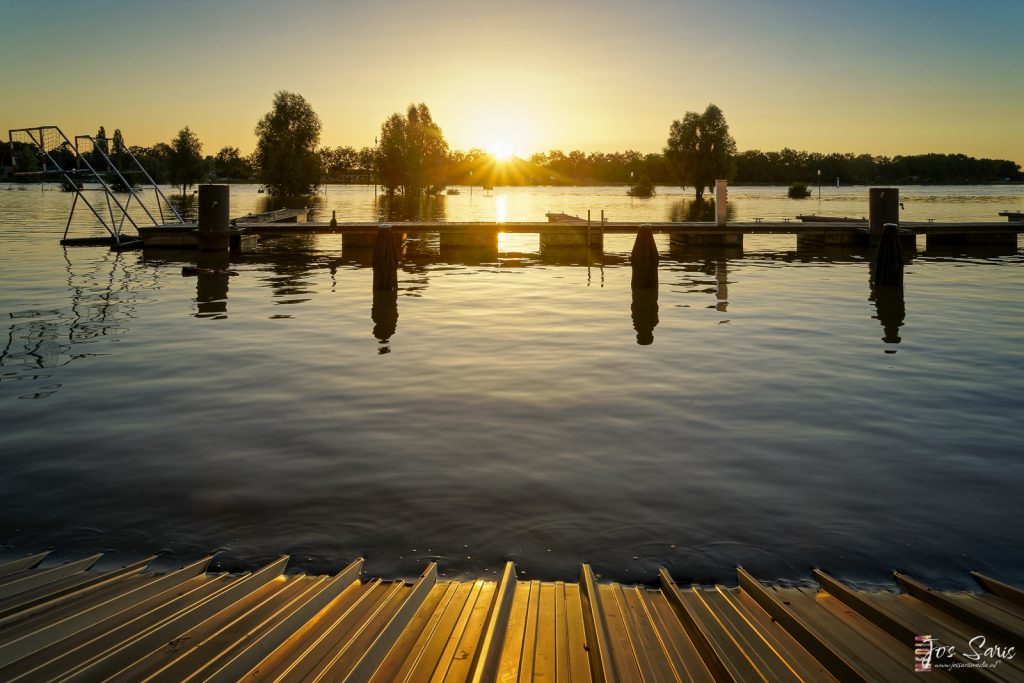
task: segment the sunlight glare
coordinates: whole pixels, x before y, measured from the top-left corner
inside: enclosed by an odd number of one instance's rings
[[[499,141],[491,144],[487,149],[488,153],[498,161],[506,161],[514,155],[512,145],[505,141]]]

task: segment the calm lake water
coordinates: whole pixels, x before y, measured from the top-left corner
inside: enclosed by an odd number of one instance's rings
[[[801,253],[793,236],[748,237],[743,251],[676,250],[660,235],[660,288],[656,297],[633,296],[628,258],[633,236],[608,236],[604,251],[540,252],[536,235],[503,235],[497,251],[440,251],[436,235],[406,244],[397,297],[373,297],[366,250],[344,251],[337,235],[265,238],[256,252],[232,259],[237,276],[181,277],[195,252],[125,252],[57,246],[71,198],[60,191],[0,185],[0,421],[0,546],[12,553],[57,546],[66,555],[109,548],[118,561],[158,550],[183,561],[220,548],[224,567],[243,567],[289,552],[296,567],[327,572],[362,554],[372,575],[413,575],[434,558],[448,575],[498,570],[510,558],[530,577],[575,578],[581,560],[619,580],[651,580],[662,565],[684,580],[733,582],[738,563],[764,578],[806,578],[814,565],[855,581],[883,581],[894,567],[946,586],[968,586],[968,569],[1023,581],[1024,454],[1024,253],[1020,248],[927,250],[923,241],[906,271],[906,291],[875,301],[868,286],[867,251]],[[611,220],[665,220],[689,211],[684,191],[664,187],[652,201],[630,200],[620,188],[498,188],[488,196],[464,191],[403,212],[450,220],[543,220],[544,211],[606,212]],[[1024,209],[1024,187],[903,188],[904,219],[1000,220],[997,211]],[[866,214],[867,188],[823,188],[822,200],[787,201],[784,188],[730,188],[735,218]],[[367,221],[379,214],[372,187],[332,187],[314,208],[318,216]],[[234,187],[232,215],[263,208],[264,198],[251,186]]]

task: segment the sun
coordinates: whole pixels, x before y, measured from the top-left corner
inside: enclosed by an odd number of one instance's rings
[[[497,141],[488,146],[487,149],[488,153],[497,161],[506,161],[514,156],[514,151],[512,145],[505,141]]]

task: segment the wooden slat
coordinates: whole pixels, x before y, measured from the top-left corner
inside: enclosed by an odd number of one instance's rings
[[[555,667],[555,675],[553,680],[557,682],[570,681],[569,664],[569,657],[568,626],[566,613],[567,609],[565,587],[564,582],[558,581],[554,587],[554,621],[553,625],[554,633]]]
[[[427,681],[432,677],[457,621],[465,606],[473,586],[472,582],[455,582],[455,589],[450,600],[444,604],[442,613],[433,628],[424,641],[415,648],[415,659],[403,678],[397,679],[409,682]]]
[[[665,568],[659,570],[659,577],[662,590],[676,614],[683,627],[707,668],[717,680],[732,683],[740,683],[741,675],[737,672],[720,646],[710,635],[693,608],[688,605],[683,593],[676,585]]]
[[[913,644],[917,630],[911,627],[903,620],[892,614],[890,610],[880,605],[878,601],[860,594],[819,570],[815,569],[813,574],[825,590],[847,606],[891,635],[902,643]],[[961,680],[972,681],[986,681],[990,679],[982,670],[969,667],[967,662],[957,653],[950,658],[962,666],[951,670],[952,675]]]
[[[9,576],[7,581],[0,583],[0,599],[5,599],[89,569],[102,557],[101,553],[83,559],[65,564],[61,566],[49,569],[32,571]]]
[[[683,627],[663,591],[659,590],[644,591],[643,596],[651,615],[652,620],[664,643],[676,671],[689,681],[713,683],[713,677],[696,648]]]
[[[767,591],[801,622],[810,626],[838,653],[868,680],[912,683],[920,678],[907,663],[913,661],[913,648],[899,642],[826,592],[797,588],[766,588]],[[950,680],[943,672],[933,672],[935,679]],[[837,672],[831,668],[829,672],[838,678]]]
[[[92,681],[114,675],[164,643],[178,636],[239,600],[260,588],[280,575],[289,559],[285,556],[254,573],[235,580],[223,590],[196,604],[189,607],[146,630],[132,635],[112,649],[99,655],[68,677],[68,681]]]
[[[597,597],[599,608],[607,630],[610,656],[617,679],[623,683],[638,683],[644,680],[638,655],[638,646],[634,642],[621,601],[615,593],[622,588],[615,584],[597,584]]]
[[[971,681],[1016,681],[1024,678],[1021,662],[1009,660],[996,667],[985,669],[971,666],[972,662],[964,656],[968,649],[967,645],[970,639],[978,634],[973,627],[967,625],[944,612],[922,602],[910,595],[885,592],[876,592],[865,597],[874,604],[919,633],[932,635],[937,643],[955,646],[956,652],[950,657],[953,662],[961,664],[960,668],[950,669],[955,678]],[[1016,672],[1008,671],[1017,668]]]
[[[592,570],[588,564],[583,564],[579,583],[581,600],[584,612],[584,621],[589,649],[590,666],[593,678],[598,683],[615,683],[619,680],[611,659],[611,648],[608,631],[599,603],[597,586]]]
[[[1018,606],[1024,608],[1024,592],[1020,589],[977,572],[971,572],[971,575],[985,590]]]
[[[707,590],[700,592],[707,606],[714,614],[716,619],[729,633],[732,639],[747,655],[757,668],[768,680],[803,680],[798,673],[772,642],[765,638],[730,600],[726,589],[717,585],[714,590]]]
[[[276,597],[283,592],[287,592],[299,584],[292,579],[278,576],[254,591],[233,602],[146,654],[106,679],[106,683],[139,683],[157,680],[177,663],[193,656],[198,648],[211,642],[216,642],[216,638],[220,633]],[[174,682],[180,683],[181,675]]]
[[[57,619],[40,624],[0,647],[0,669],[11,663],[97,626],[114,616],[145,600],[174,588],[205,571],[211,557],[206,557],[192,564],[114,596],[105,601],[85,609],[77,610],[65,616],[59,614]],[[75,642],[68,642],[61,647],[65,653],[74,646]]]
[[[572,683],[581,683],[592,680],[589,655],[590,644],[587,639],[584,612],[581,599],[579,584],[566,584],[565,586],[568,657],[569,679]]]
[[[991,617],[978,610],[969,609],[969,603],[954,600],[938,592],[933,591],[923,584],[899,572],[894,572],[894,576],[898,583],[911,595],[919,600],[936,608],[965,623],[978,629],[985,635],[999,639],[1004,644],[1020,643],[1024,644],[1024,631],[1013,628],[1010,624],[1003,620],[998,620]]]
[[[428,640],[456,586],[457,582],[444,582],[436,584],[396,644],[371,679],[371,683],[391,683],[404,680],[403,668],[406,672],[415,662],[415,652],[419,652],[417,645]]]
[[[53,551],[48,550],[35,554],[13,560],[0,564],[0,577],[6,577],[12,574],[31,569],[35,567]]]
[[[656,627],[642,595],[644,589],[639,587],[624,588],[615,584],[614,592],[627,622],[645,680],[652,680],[683,683],[683,679],[675,669],[666,645]]]
[[[156,557],[152,556],[111,571],[94,573],[84,572],[67,577],[66,582],[54,582],[12,597],[0,605],[0,624],[3,618],[15,615],[23,616],[68,600],[74,599],[91,590],[118,580],[123,577],[143,571]]]
[[[320,586],[308,597],[304,594],[302,599],[292,610],[290,605],[269,620],[270,628],[205,679],[209,683],[225,683],[241,679],[245,672],[251,669],[305,626],[319,618],[338,597],[357,581],[363,566],[362,558],[352,562],[343,570]]]
[[[413,586],[402,604],[350,673],[345,679],[345,683],[368,683],[369,679],[398,639],[401,633],[435,584],[437,577],[437,564],[432,562]]]
[[[488,618],[487,624],[473,668],[471,679],[472,683],[485,683],[495,680],[502,646],[504,639],[517,583],[514,562],[508,561],[505,566],[494,603]]]
[[[472,613],[457,647],[444,680],[448,682],[464,683],[471,680],[473,662],[479,657],[484,631],[486,627],[489,614],[494,611],[497,594],[498,586],[495,582],[485,581]]]
[[[9,681],[20,680],[54,680],[83,666],[132,635],[166,620],[175,614],[224,590],[237,579],[224,575],[203,575],[191,578],[179,586],[170,588],[164,593],[146,599],[97,624],[84,627],[73,634],[1,670]]]
[[[520,582],[516,587],[505,639],[499,660],[497,683],[515,683],[518,679],[525,633],[530,590],[530,582]]]
[[[268,653],[238,680],[278,680],[288,674],[290,670],[300,667],[304,670],[312,665],[303,661],[326,640],[334,635],[337,629],[375,597],[375,589],[381,585],[380,579],[372,579],[364,583],[355,581],[312,619]]]
[[[534,653],[534,679],[541,681],[556,681],[556,662],[557,654],[556,631],[556,586],[548,581],[540,584],[539,599],[537,617],[536,646]]]
[[[535,654],[537,642],[538,615],[540,604],[540,593],[541,583],[537,581],[530,581],[529,586],[530,590],[527,606],[527,611],[523,644],[519,672],[519,679],[520,683],[532,681],[534,677]]]
[[[798,678],[804,681],[835,681],[836,679],[774,619],[766,612],[742,589],[728,589],[720,588],[719,592],[741,618],[749,624],[752,632],[776,652],[779,657],[791,667]]]
[[[343,645],[337,649],[319,674],[313,679],[314,683],[331,683],[342,680],[353,671],[354,667],[370,652],[373,645],[398,612],[411,591],[409,586],[403,581],[397,581],[390,586],[385,596],[372,611],[362,618],[358,626],[346,639]],[[389,644],[381,657],[381,662],[391,648]],[[368,676],[372,676],[376,669],[375,665],[369,672]],[[408,622],[406,618],[398,635]]]
[[[766,612],[777,621],[809,652],[828,669],[831,674],[844,683],[870,683],[869,679],[831,646],[818,632],[813,625],[798,618],[786,608],[785,604],[742,568],[737,568],[740,587]]]

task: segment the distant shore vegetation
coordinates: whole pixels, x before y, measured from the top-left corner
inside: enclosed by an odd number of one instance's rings
[[[224,146],[216,154],[201,156],[202,144],[190,126],[184,126],[169,143],[127,147],[157,182],[186,188],[199,182],[256,182],[276,196],[309,195],[324,183],[379,184],[387,194],[430,195],[443,193],[448,186],[621,185],[634,197],[652,196],[655,185],[691,187],[697,200],[721,177],[736,185],[791,185],[824,183],[828,185],[901,184],[970,184],[1024,181],[1020,165],[1014,161],[940,153],[888,156],[847,153],[818,153],[785,148],[779,151],[737,150],[722,110],[710,103],[703,113],[689,112],[669,125],[666,147],[659,154],[629,150],[613,153],[554,150],[500,160],[482,149],[450,149],[439,124],[434,121],[426,104],[414,104],[384,120],[374,146],[320,146],[321,122],[310,103],[296,93],[276,92],[271,109],[256,125],[257,150],[245,156],[238,147]],[[0,149],[0,179],[14,171],[39,171],[44,163],[31,145],[18,142]],[[118,130],[109,145],[115,153],[123,143]],[[43,176],[14,176],[26,182],[43,180]],[[96,137],[106,140],[101,126]]]

